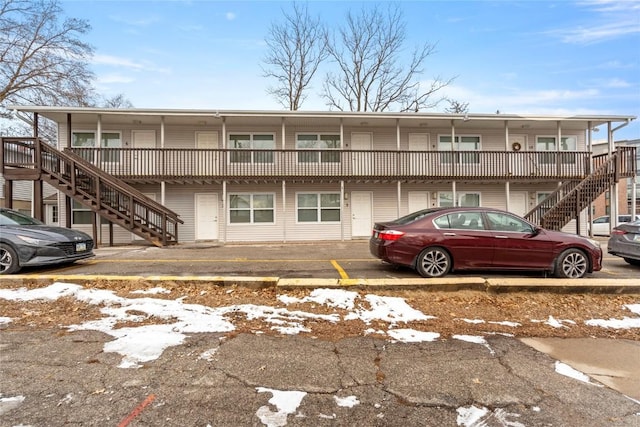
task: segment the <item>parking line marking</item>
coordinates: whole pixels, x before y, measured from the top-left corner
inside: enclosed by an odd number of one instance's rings
[[[331,263],[334,267],[339,273],[341,278],[344,279],[349,279],[349,277],[347,273],[345,271],[338,263],[336,260],[331,260]]]

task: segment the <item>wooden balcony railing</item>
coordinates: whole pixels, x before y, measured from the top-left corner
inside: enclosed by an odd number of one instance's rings
[[[296,150],[180,149],[72,148],[73,152],[108,173],[128,181],[140,181],[182,179],[289,179],[319,178],[330,180],[366,179],[473,180],[581,180],[590,173],[590,152],[528,152],[472,151],[449,152],[435,151],[393,151],[319,150]]]

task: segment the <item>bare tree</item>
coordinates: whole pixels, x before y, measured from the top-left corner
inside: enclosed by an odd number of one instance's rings
[[[446,101],[448,102],[449,106],[445,108],[444,112],[451,113],[468,113],[469,109],[469,104],[468,102],[464,102],[458,101],[447,97]]]
[[[268,88],[267,92],[273,96],[284,107],[290,110],[298,110],[306,98],[305,92],[309,89],[311,81],[317,71],[320,64],[327,58],[326,43],[327,38],[326,31],[319,18],[314,18],[309,15],[307,6],[294,3],[292,14],[283,13],[285,19],[283,23],[271,25],[266,42],[269,50],[263,61],[266,65],[263,69],[265,77],[274,78],[277,82],[276,86]]]
[[[403,61],[402,55],[404,47],[406,28],[401,11],[396,4],[383,11],[377,6],[372,9],[362,9],[358,15],[348,13],[346,25],[338,29],[338,40],[327,41],[330,58],[337,64],[338,72],[327,74],[323,88],[323,94],[328,106],[339,110],[362,111],[387,111],[393,109],[404,111],[417,111],[434,107],[443,99],[433,100],[433,95],[452,81],[436,78],[426,85],[421,84],[418,78],[424,72],[423,65],[426,59],[434,53],[435,45],[427,43],[414,49],[408,61]]]
[[[109,98],[104,99],[101,103],[103,107],[107,108],[122,109],[127,109],[135,107],[130,100],[126,98],[124,94],[119,94]]]
[[[26,103],[46,105],[89,105],[93,97],[92,80],[93,76],[88,66],[88,60],[92,53],[92,48],[79,39],[91,28],[85,20],[62,17],[62,10],[57,0],[0,0],[0,106],[4,112],[8,103]]]

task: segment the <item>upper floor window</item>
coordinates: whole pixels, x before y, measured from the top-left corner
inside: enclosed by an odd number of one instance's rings
[[[246,134],[230,134],[229,139],[228,148],[236,150],[229,153],[229,161],[232,163],[274,163],[275,136],[272,134],[258,134],[248,133]]]
[[[307,152],[298,152],[298,163],[335,163],[340,162],[340,154],[339,150],[342,148],[340,134],[298,134],[296,137],[296,148],[299,150],[315,150]]]
[[[561,142],[559,148],[557,144],[557,136],[536,136],[536,151],[558,152],[577,151],[577,138],[574,136],[561,137]],[[540,153],[539,156],[540,163],[555,163],[556,155],[558,155],[561,162],[567,164],[576,163],[575,153],[560,153],[556,154],[546,153]]]
[[[464,163],[468,164],[475,163],[480,163],[479,154],[472,151],[480,151],[481,147],[481,140],[480,136],[464,135],[455,136],[455,143],[452,143],[451,135],[440,135],[438,139],[438,150],[446,152],[440,154],[441,163]]]
[[[83,148],[96,148],[96,132],[90,131],[80,131],[72,133],[72,147]],[[100,148],[107,148],[111,149],[116,148],[121,148],[122,144],[121,133],[119,132],[108,131],[101,133]],[[118,162],[120,158],[120,153],[116,150],[105,150],[100,154],[102,162]],[[81,154],[87,161],[94,161],[96,152],[82,152]]]

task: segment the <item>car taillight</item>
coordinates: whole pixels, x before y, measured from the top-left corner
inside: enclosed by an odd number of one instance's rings
[[[627,234],[627,231],[614,229],[611,234],[614,235],[622,235]]]
[[[379,232],[378,236],[381,240],[390,241],[395,241],[401,238],[405,233],[401,231],[393,230],[384,230]]]

